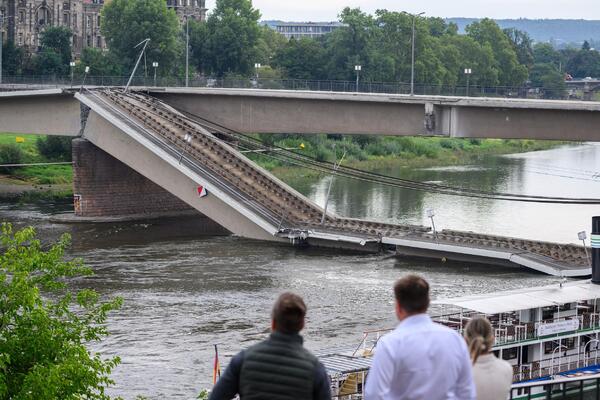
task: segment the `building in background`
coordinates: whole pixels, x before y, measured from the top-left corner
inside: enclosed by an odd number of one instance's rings
[[[316,38],[332,32],[333,31],[338,28],[344,26],[341,22],[295,22],[273,21],[264,21],[263,24],[268,26],[275,30],[279,33],[283,35],[288,39],[294,38],[299,39],[303,37],[312,38]]]
[[[32,53],[38,51],[40,44],[40,36],[45,28],[51,26],[66,26],[73,32],[72,40],[73,52],[76,57],[81,54],[82,48],[91,47],[103,49],[107,47],[100,31],[100,12],[105,0],[0,0],[0,22],[4,40],[8,40]],[[174,8],[181,21],[188,17],[204,21],[206,13],[205,0],[166,0],[168,8]]]

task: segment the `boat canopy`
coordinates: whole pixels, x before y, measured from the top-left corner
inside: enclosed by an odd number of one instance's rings
[[[339,375],[364,371],[368,371],[372,362],[372,357],[356,357],[338,354],[330,354],[326,355],[318,356],[320,362],[322,363],[330,376]]]
[[[473,295],[448,299],[433,300],[433,304],[442,305],[450,305],[477,312],[489,315],[498,314],[507,312],[541,308],[589,300],[600,299],[600,285],[591,283],[590,280],[565,283],[561,286],[558,284],[543,287],[529,288],[485,294]]]

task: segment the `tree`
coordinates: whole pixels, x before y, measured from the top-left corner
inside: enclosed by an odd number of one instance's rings
[[[48,27],[42,32],[40,41],[41,49],[40,53],[34,58],[35,72],[42,75],[66,75],[69,70],[69,65],[71,58],[71,40],[72,34],[71,30],[65,27]]]
[[[519,63],[528,67],[528,68],[532,66],[534,62],[533,50],[532,48],[533,42],[527,32],[522,31],[515,28],[508,28],[503,30],[505,34],[509,39],[517,56],[517,59]]]
[[[520,85],[524,83],[527,77],[527,67],[519,64],[516,53],[508,37],[493,20],[486,18],[478,22],[474,22],[466,28],[467,34],[482,46],[489,46],[492,50],[498,72],[499,85],[511,86]]]
[[[2,49],[3,54],[2,63],[3,74],[10,75],[17,75],[22,73],[23,64],[24,56],[24,50],[20,47],[16,47],[13,41],[6,41]]]
[[[122,301],[118,298],[108,302],[100,302],[97,292],[85,289],[74,292],[68,290],[66,280],[73,277],[91,274],[91,270],[83,265],[80,260],[64,261],[64,253],[70,242],[68,235],[63,235],[58,242],[46,249],[36,237],[33,227],[14,232],[11,225],[6,223],[1,226],[0,241],[4,252],[0,257],[0,351],[0,400],[14,399],[33,400],[85,399],[106,400],[110,398],[105,392],[106,387],[113,384],[109,377],[112,370],[119,362],[118,357],[104,359],[86,349],[86,343],[99,340],[108,334],[105,325],[107,313],[120,307]]]
[[[256,47],[260,37],[260,29],[258,23],[261,13],[253,7],[250,0],[217,0],[214,10],[208,18],[205,26],[196,28],[192,31],[193,35],[200,36],[193,39],[194,45],[200,47],[195,53],[199,68],[221,77],[227,74],[235,74],[248,75],[253,71],[254,65],[258,60]]]
[[[572,76],[578,78],[593,77],[600,76],[600,52],[582,49],[575,54],[567,63],[567,72]]]
[[[260,29],[259,39],[256,45],[256,61],[264,65],[270,65],[272,60],[276,55],[279,50],[286,46],[288,40],[281,34],[267,26],[262,26]]]
[[[306,38],[302,38],[298,40],[292,38],[286,45],[277,52],[273,60],[273,66],[282,69],[287,77],[294,79],[322,79],[326,73],[323,70],[325,62],[325,51],[319,42],[313,39]]]
[[[530,78],[532,86],[542,89],[544,98],[553,99],[559,99],[564,97],[566,90],[563,73],[559,72],[555,65],[548,63],[544,64],[535,64],[532,68],[530,74]]]
[[[557,51],[554,48],[551,44],[547,43],[536,43],[533,48],[534,64],[551,64],[556,66],[556,68],[559,68],[561,64],[561,54]]]
[[[79,74],[83,74],[86,66],[90,67],[89,75],[93,76],[121,76],[124,72],[119,62],[115,58],[115,53],[103,51],[97,48],[87,47],[83,49],[80,60],[75,67],[75,71]]]
[[[132,70],[142,47],[133,48],[139,43],[148,38],[150,39],[146,52],[146,58],[150,63],[155,61],[159,63],[159,71],[166,73],[173,72],[181,62],[184,47],[180,39],[180,29],[179,22],[174,10],[168,9],[165,0],[112,0],[103,6],[101,14],[101,30],[106,40],[108,48],[122,67],[127,72]],[[143,73],[142,67],[138,73]]]
[[[581,50],[588,51],[592,50],[591,49],[590,43],[586,40],[585,40],[582,45]]]

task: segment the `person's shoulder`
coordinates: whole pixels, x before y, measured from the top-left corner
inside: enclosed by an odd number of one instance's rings
[[[513,370],[513,369],[512,365],[508,362],[504,360],[500,359],[496,357],[496,364],[498,369],[502,370],[502,372],[509,374],[512,376]]]

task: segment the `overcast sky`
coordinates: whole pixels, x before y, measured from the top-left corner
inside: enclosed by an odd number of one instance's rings
[[[422,2],[394,0],[253,0],[254,6],[262,12],[262,19],[276,19],[290,21],[328,21],[337,20],[337,16],[340,10],[346,6],[359,7],[363,10],[371,13],[378,9],[384,9],[417,13],[424,11],[430,16],[447,17],[489,17],[498,19],[503,18],[528,18],[533,19],[544,18],[587,19],[600,19],[600,0],[431,0]],[[214,6],[215,0],[207,0],[207,6],[209,10]]]

